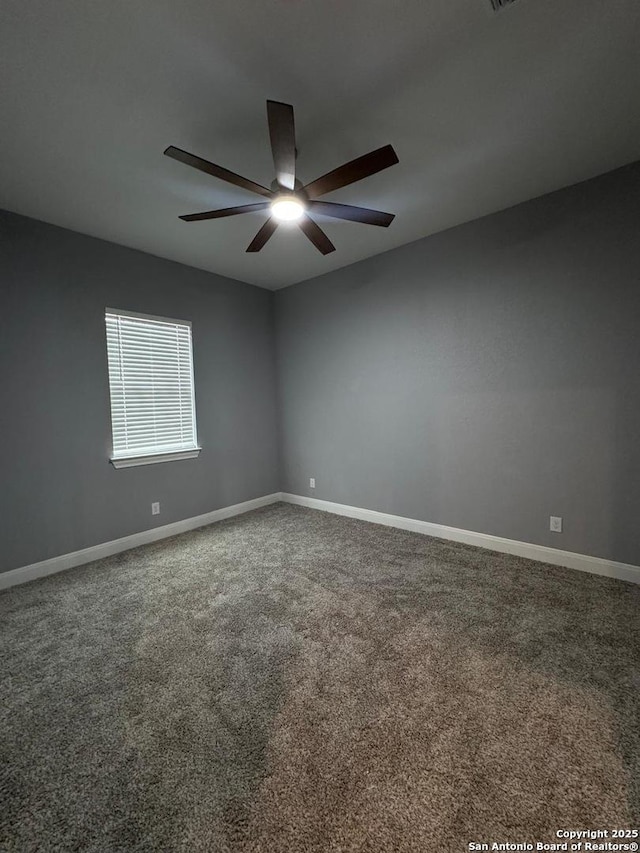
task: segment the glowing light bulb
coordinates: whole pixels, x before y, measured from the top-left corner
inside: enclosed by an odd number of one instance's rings
[[[291,195],[288,196],[282,195],[276,198],[271,205],[271,211],[274,216],[281,221],[295,221],[300,219],[304,213],[304,206],[300,200],[295,196]]]

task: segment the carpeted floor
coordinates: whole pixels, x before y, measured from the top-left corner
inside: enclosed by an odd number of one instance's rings
[[[2,635],[2,766],[0,772],[0,850],[18,853],[49,851],[192,851],[270,853],[463,853],[471,842],[554,840],[556,829],[627,828],[640,824],[640,587],[279,503],[243,516],[17,588],[0,595]]]

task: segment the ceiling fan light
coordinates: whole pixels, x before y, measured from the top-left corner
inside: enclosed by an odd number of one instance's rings
[[[304,215],[304,206],[300,200],[295,196],[285,196],[283,195],[276,198],[271,205],[271,212],[279,221],[297,221]]]

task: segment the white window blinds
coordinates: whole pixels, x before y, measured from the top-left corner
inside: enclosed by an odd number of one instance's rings
[[[168,455],[198,449],[196,427],[192,353],[191,322],[149,317],[106,309],[106,325],[113,445],[113,461],[136,457]]]

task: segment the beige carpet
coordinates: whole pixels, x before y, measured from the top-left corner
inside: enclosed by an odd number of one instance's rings
[[[640,824],[640,587],[287,505],[274,506],[12,590],[0,596],[2,635],[2,765],[0,771],[0,847],[1,851],[252,851],[256,853],[419,853],[468,851],[470,842],[554,841],[557,829],[629,828]]]

